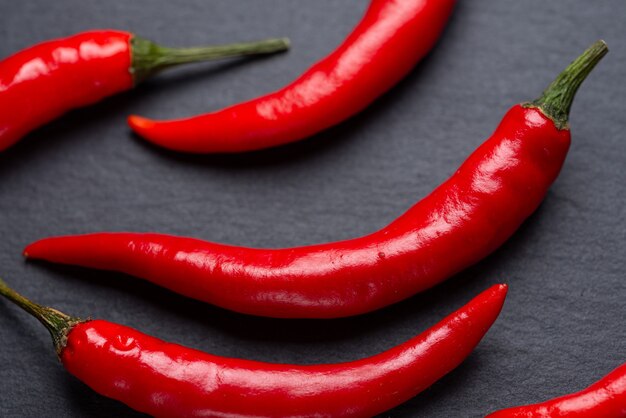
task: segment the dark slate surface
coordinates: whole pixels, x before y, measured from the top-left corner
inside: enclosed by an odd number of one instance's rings
[[[419,333],[493,283],[503,281],[512,286],[501,317],[479,347],[463,365],[422,394],[384,415],[395,417],[479,417],[497,408],[538,401],[584,388],[626,360],[625,218],[626,102],[626,8],[621,0],[559,2],[502,0],[461,1],[439,47],[407,79],[365,112],[340,126],[299,144],[244,156],[199,158],[170,154],[144,144],[129,133],[124,118],[131,112],[154,117],[186,116],[218,108],[276,89],[333,49],[357,22],[368,1],[174,1],[0,0],[0,57],[40,41],[100,26],[126,29],[168,45],[216,43],[289,35],[294,45],[290,53],[250,62],[236,60],[171,71],[131,92],[70,114],[36,132],[0,157],[0,275],[28,296],[73,314],[103,318],[126,324],[156,336],[221,355],[277,362],[310,363],[347,361],[378,353]],[[511,104],[534,98],[565,65],[598,37],[606,39],[612,50],[581,90],[572,112],[573,145],[564,169],[543,204],[506,245],[484,261],[434,289],[376,313],[337,321],[279,321],[243,316],[192,301],[123,275],[23,262],[20,252],[27,243],[49,235],[111,230],[157,231],[257,247],[294,246],[355,237],[381,228],[444,180],[493,129]],[[121,404],[98,395],[65,372],[54,356],[48,335],[38,323],[4,301],[0,305],[0,416],[108,417],[137,415]]]

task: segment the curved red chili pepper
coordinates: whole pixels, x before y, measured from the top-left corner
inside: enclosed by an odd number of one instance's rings
[[[497,318],[506,296],[507,285],[493,286],[425,332],[394,348],[372,357],[347,363],[304,366],[266,363],[214,356],[200,351],[161,341],[124,326],[100,320],[84,322],[30,302],[10,289],[0,280],[0,293],[35,315],[50,330],[62,362],[68,371],[102,395],[119,400],[136,410],[163,417],[371,417],[404,402],[425,389],[457,366],[468,356]]]
[[[626,365],[625,363],[597,382],[582,391],[537,404],[511,408],[492,413],[486,418],[622,418],[626,417]]]
[[[570,144],[570,132],[565,127],[570,105],[577,87],[607,50],[604,42],[598,42],[567,68],[534,105],[516,106],[509,111],[492,137],[476,150],[450,179],[388,226],[368,236],[341,242],[286,249],[255,249],[229,246],[187,238],[153,234],[118,233],[48,238],[27,246],[24,254],[31,258],[123,272],[140,277],[182,294],[240,312],[275,317],[304,317],[327,318],[355,315],[381,308],[433,286],[484,257],[501,245],[540,204],[548,188],[558,175]]]
[[[169,121],[155,121],[132,115],[128,121],[132,129],[150,142],[173,150],[196,153],[220,153],[249,151],[276,146],[303,139],[341,122],[359,112],[401,80],[433,46],[441,33],[452,12],[456,0],[372,0],[365,16],[343,43],[331,54],[306,71],[300,78],[278,91],[216,112],[185,119]]]
[[[45,42],[21,51],[0,62],[0,151],[8,148],[29,132],[72,109],[91,104],[111,95],[132,88],[134,84],[163,69],[180,64],[237,55],[274,52],[286,49],[288,44],[284,38],[245,44],[237,44],[209,47],[175,49],[161,47],[127,32],[107,30],[99,30],[80,33],[70,37]]]

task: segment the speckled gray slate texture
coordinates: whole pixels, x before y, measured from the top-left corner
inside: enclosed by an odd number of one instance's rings
[[[103,318],[126,324],[159,337],[221,355],[275,362],[310,363],[347,361],[378,353],[421,332],[495,282],[509,282],[511,291],[501,317],[471,357],[459,368],[419,396],[384,415],[392,417],[478,417],[501,407],[541,400],[584,388],[626,360],[626,169],[626,4],[621,0],[586,1],[500,0],[462,0],[438,47],[405,81],[359,116],[310,140],[278,149],[240,156],[194,157],[171,154],[146,145],[129,133],[124,121],[129,112],[155,117],[185,116],[215,109],[279,88],[334,48],[358,21],[368,1],[219,0],[191,1],[0,0],[0,57],[32,44],[94,27],[124,28],[164,44],[177,45],[228,42],[289,35],[294,45],[290,53],[262,59],[205,64],[166,73],[131,92],[68,115],[33,134],[0,157],[0,275],[28,296],[76,315]],[[187,299],[124,275],[23,262],[20,253],[25,244],[44,236],[107,230],[156,231],[256,247],[292,246],[344,239],[365,234],[384,226],[449,176],[471,151],[489,136],[506,110],[515,103],[534,98],[559,71],[593,41],[604,37],[612,50],[583,87],[572,110],[573,145],[563,170],[541,207],[506,245],[481,263],[432,290],[381,311],[364,316],[333,321],[270,320],[239,315]],[[0,416],[91,417],[138,416],[123,405],[99,396],[64,371],[55,358],[47,333],[37,322],[4,301],[0,306]]]

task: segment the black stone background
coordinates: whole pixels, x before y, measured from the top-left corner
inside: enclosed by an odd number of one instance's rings
[[[539,401],[584,388],[626,360],[625,245],[626,190],[624,168],[626,153],[626,4],[621,0],[584,1],[502,0],[462,0],[437,48],[404,81],[360,115],[311,139],[281,148],[246,155],[202,157],[172,154],[147,145],[129,133],[124,120],[131,113],[161,118],[181,117],[214,110],[279,88],[336,47],[362,15],[368,1],[221,0],[203,1],[0,0],[0,57],[38,42],[92,28],[123,28],[167,45],[222,43],[289,35],[294,45],[289,53],[256,60],[232,60],[171,71],[130,92],[67,115],[34,133],[0,157],[0,275],[20,291],[38,301],[79,316],[101,318],[129,325],[152,335],[220,355],[275,362],[308,363],[348,361],[379,353],[426,329],[494,282],[507,282],[511,288],[502,315],[474,353],[460,367],[420,395],[384,415],[392,417],[479,417],[498,408]],[[331,321],[273,320],[240,315],[193,301],[124,275],[24,262],[20,252],[27,243],[46,236],[110,230],[155,231],[255,247],[295,246],[356,237],[384,226],[443,181],[492,132],[507,109],[517,102],[533,99],[575,57],[596,39],[605,38],[612,50],[582,87],[570,115],[574,141],[563,171],[539,209],[504,246],[482,262],[429,291],[370,315]],[[41,325],[6,302],[0,302],[0,416],[92,417],[139,416],[121,404],[98,395],[63,370]]]

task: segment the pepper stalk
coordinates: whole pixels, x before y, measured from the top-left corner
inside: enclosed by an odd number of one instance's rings
[[[131,66],[130,70],[136,84],[165,69],[182,64],[212,60],[229,57],[262,54],[267,54],[285,51],[290,47],[289,38],[276,38],[253,42],[228,44],[224,45],[183,48],[171,48],[162,46],[148,40],[134,36],[130,40],[131,52]]]
[[[576,93],[583,82],[602,58],[608,53],[608,46],[603,40],[599,40],[592,45],[586,50],[565,69],[546,89],[540,97],[532,102],[525,105],[525,107],[534,107],[538,108],[549,118],[553,121],[558,129],[568,129],[568,122],[570,110]]]
[[[7,283],[0,279],[0,294],[29,313],[41,322],[49,331],[53,341],[58,356],[67,343],[67,336],[74,326],[78,324],[86,321],[76,317],[72,317],[55,309],[38,304],[28,299],[15,291],[7,285]]]

